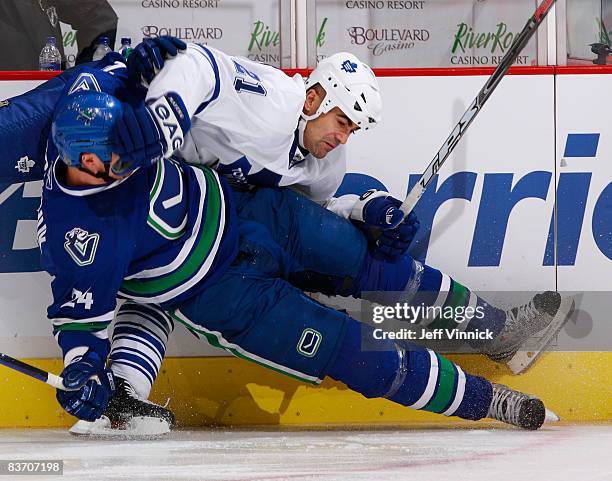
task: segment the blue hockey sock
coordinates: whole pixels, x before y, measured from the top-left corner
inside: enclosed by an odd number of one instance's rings
[[[340,295],[350,295],[373,301],[382,304],[390,305],[398,302],[409,301],[418,290],[422,280],[423,270],[423,264],[406,255],[393,262],[386,261],[375,257],[368,251],[364,257],[361,267],[353,280],[350,293],[340,293]]]
[[[393,263],[377,259],[367,252],[360,270],[353,283],[353,295],[382,304],[391,305],[395,303],[405,302],[415,306],[431,307],[434,314],[422,319],[420,323],[432,329],[457,329],[471,331],[477,330],[482,331],[488,329],[495,336],[500,333],[504,326],[506,315],[504,311],[489,304],[469,289],[445,274],[408,256],[404,256]]]
[[[408,407],[474,420],[480,419],[486,416],[492,397],[492,384],[485,379],[467,374],[458,366],[435,352],[412,345],[399,348],[392,341],[384,340],[378,341],[377,350],[361,350],[361,339],[371,338],[373,331],[371,327],[349,318],[347,322],[346,332],[337,357],[327,374],[331,377],[344,383],[350,388],[369,398],[383,397]]]
[[[438,314],[427,318],[423,322],[429,329],[459,329],[463,331],[488,330],[495,336],[500,333],[504,326],[506,315],[504,311],[489,304],[469,289],[447,275],[425,264],[421,282],[412,302],[417,305],[421,304],[439,308]],[[446,315],[449,311],[453,315]]]
[[[128,301],[123,304],[119,310],[113,331],[110,358],[112,371],[116,376],[126,379],[132,386],[140,397],[146,399],[157,376],[165,354],[168,338],[174,327],[172,319],[157,306],[140,304]]]

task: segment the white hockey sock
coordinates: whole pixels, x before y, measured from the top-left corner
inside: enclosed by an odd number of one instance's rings
[[[164,357],[169,335],[174,327],[172,319],[156,305],[146,305],[127,301],[122,305],[118,312],[113,331],[110,357],[112,370],[115,375],[125,379],[132,385],[138,396],[144,399],[148,398],[151,388],[158,374]]]

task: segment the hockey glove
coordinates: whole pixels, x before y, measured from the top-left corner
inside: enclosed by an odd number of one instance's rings
[[[415,213],[411,212],[402,223],[393,229],[384,230],[376,242],[376,251],[382,255],[385,259],[393,261],[406,254],[410,245],[419,229],[420,224]]]
[[[137,45],[127,60],[128,76],[132,85],[142,85],[147,86],[163,66],[166,59],[172,58],[187,48],[186,43],[177,38],[169,36],[161,36],[154,38],[147,38]]]
[[[373,247],[373,253],[388,261],[393,261],[405,254],[420,226],[419,222],[414,211],[410,213],[402,223],[403,213],[399,208],[402,202],[392,197],[388,192],[373,190],[367,190],[359,199],[354,206],[350,216],[354,222],[366,235]]]
[[[117,175],[123,175],[141,166],[148,166],[164,157],[168,156],[182,145],[186,134],[192,125],[184,104],[180,96],[173,91],[146,105],[142,103],[133,106],[129,104],[123,104],[123,115],[117,122],[112,134],[113,138],[114,150],[120,157],[120,161],[112,166],[112,172]]]
[[[71,391],[57,390],[56,397],[60,405],[69,413],[82,420],[93,421],[101,416],[107,407],[110,399],[115,391],[115,385],[113,373],[110,369],[105,369],[104,362],[98,354],[90,349],[83,356],[78,357],[63,370],[62,374],[64,385]]]

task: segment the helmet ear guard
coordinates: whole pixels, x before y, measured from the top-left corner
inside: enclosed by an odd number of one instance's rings
[[[96,154],[105,165],[111,165],[113,145],[112,140],[112,132],[118,119],[123,115],[123,109],[121,103],[114,97],[108,94],[100,92],[81,92],[72,95],[65,99],[56,109],[52,125],[52,138],[58,149],[61,158],[68,166],[77,167],[81,166],[81,154],[86,153]]]
[[[312,115],[301,114],[305,120],[312,120],[325,113],[337,107],[355,123],[360,130],[369,130],[375,127],[381,120],[382,104],[378,82],[370,67],[349,53],[341,52],[322,60],[307,79],[306,86],[307,90],[318,83],[325,91],[326,95],[316,112]]]

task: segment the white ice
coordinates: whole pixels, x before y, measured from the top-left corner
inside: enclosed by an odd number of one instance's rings
[[[9,479],[25,481],[29,479],[94,480],[150,480],[281,481],[330,480],[371,481],[380,480],[491,481],[518,480],[559,481],[612,480],[612,425],[591,426],[548,425],[536,432],[477,426],[476,429],[428,427],[417,426],[400,430],[346,431],[290,431],[191,430],[173,432],[166,438],[153,441],[98,441],[72,437],[64,430],[0,430],[0,459],[55,459],[64,461],[64,476],[0,476],[0,480]]]

